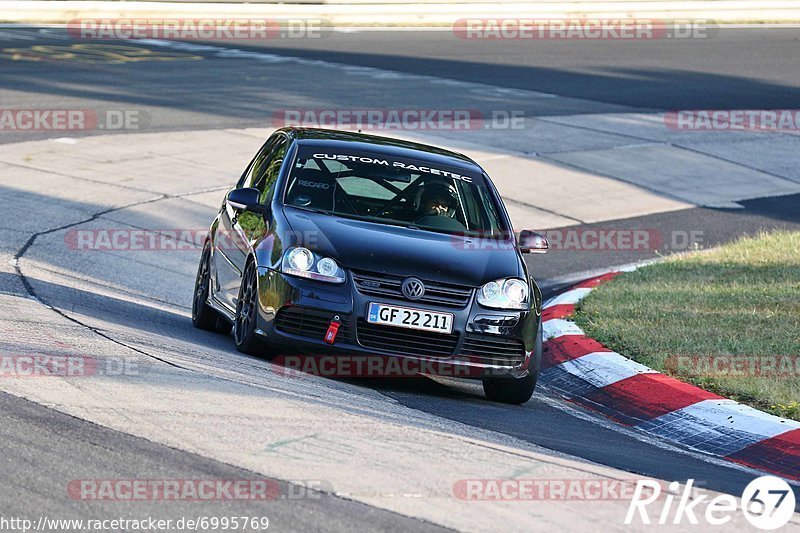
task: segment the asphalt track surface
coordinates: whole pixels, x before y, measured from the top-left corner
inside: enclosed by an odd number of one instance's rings
[[[460,42],[442,33],[372,33],[337,34],[324,41],[273,43],[258,50],[362,66],[368,66],[558,94],[578,99],[571,109],[548,110],[531,103],[530,113],[592,113],[632,107],[650,110],[681,108],[794,108],[800,100],[800,30],[722,30],[715,38],[700,42],[572,43],[522,43]],[[220,60],[177,69],[170,63],[150,63],[144,75],[133,76],[130,65],[11,61],[0,58],[0,101],[4,107],[102,107],[144,106],[158,112],[156,131],[264,126],[258,103],[271,81],[260,78],[257,63],[234,69]],[[40,514],[43,509],[53,515],[80,516],[86,504],[65,499],[62,480],[97,472],[96,477],[249,477],[246,471],[92,424],[3,393],[0,397],[0,437],[4,483],[0,484],[0,511],[3,515]],[[739,495],[753,474],[678,450],[638,439],[593,414],[571,406],[542,389],[527,405],[514,407],[487,403],[475,385],[419,379],[401,382],[357,382],[408,407],[520,439],[563,453],[631,472],[669,480],[699,479],[708,488]],[[614,222],[619,227],[702,230],[709,246],[769,227],[800,228],[797,196],[746,201],[743,209],[699,208]],[[269,509],[270,518],[279,530],[356,530],[366,524],[374,530],[437,530],[436,525],[327,495],[316,502],[275,502]],[[196,332],[186,317],[142,315],[133,305],[51,284],[35,284],[36,296],[57,309],[90,308],[95,316],[179,342],[205,335],[210,348],[235,351],[230,340]],[[532,261],[532,271],[550,292],[569,275],[654,257],[658,250],[622,253],[563,252]],[[29,39],[1,42],[3,48],[66,43],[56,30],[40,33],[27,29]],[[146,504],[135,507],[141,514],[180,515],[182,509]],[[0,144],[47,137],[53,133],[0,134]],[[305,93],[354,90],[331,85],[302,88]]]
[[[506,87],[539,91],[599,102],[649,109],[776,109],[797,107],[800,84],[800,28],[762,30],[709,28],[705,39],[658,39],[643,41],[599,40],[516,40],[454,39],[449,31],[418,33],[376,33],[334,34],[326,39],[304,41],[300,47],[290,40],[277,40],[259,48],[273,52],[476,82],[500,83]]]

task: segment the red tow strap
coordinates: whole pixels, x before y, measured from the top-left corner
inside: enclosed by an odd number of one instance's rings
[[[331,322],[328,328],[324,337],[324,342],[334,345],[340,324],[339,316],[335,316]]]

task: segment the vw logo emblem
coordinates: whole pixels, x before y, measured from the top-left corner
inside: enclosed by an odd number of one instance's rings
[[[425,287],[422,281],[416,278],[408,278],[403,281],[401,288],[405,297],[411,300],[419,300],[425,295]]]

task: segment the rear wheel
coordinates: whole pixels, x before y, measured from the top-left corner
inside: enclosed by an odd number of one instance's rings
[[[211,284],[210,279],[210,245],[206,244],[203,250],[198,268],[193,299],[192,312],[192,323],[194,327],[209,331],[225,331],[226,324],[229,332],[230,327],[208,303],[209,293]]]
[[[251,260],[246,266],[239,292],[234,323],[234,338],[237,349],[241,352],[253,355],[261,355],[265,353],[266,344],[256,335],[258,298],[257,289],[257,277],[255,265]]]

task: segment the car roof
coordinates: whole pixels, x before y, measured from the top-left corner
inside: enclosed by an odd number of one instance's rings
[[[465,155],[429,145],[386,137],[339,130],[308,128],[287,127],[280,129],[298,141],[300,146],[316,146],[328,148],[335,148],[407,158],[468,170],[481,174],[483,170],[478,164]]]

